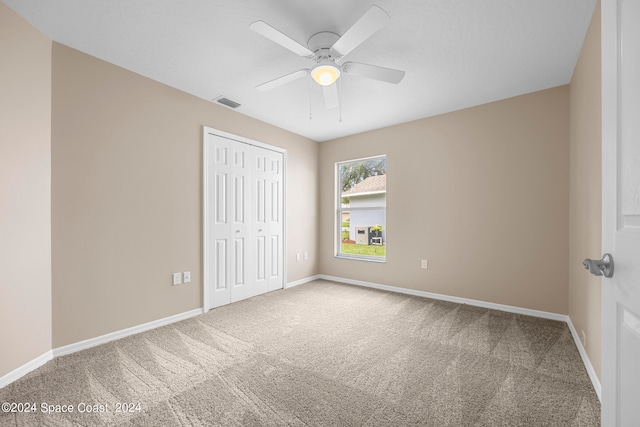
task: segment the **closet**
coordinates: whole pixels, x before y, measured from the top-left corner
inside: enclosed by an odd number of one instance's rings
[[[284,153],[279,149],[209,129],[205,130],[204,195],[205,229],[204,243],[205,261],[205,308],[213,308],[284,287],[284,283],[284,197],[283,193],[284,163]]]

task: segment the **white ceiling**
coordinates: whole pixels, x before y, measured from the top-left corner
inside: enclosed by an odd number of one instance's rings
[[[242,104],[236,111],[318,141],[323,141],[566,84],[570,81],[594,8],[596,0],[188,0],[1,0],[53,40],[199,97],[210,100],[222,96]],[[310,62],[251,31],[248,25],[257,20],[263,20],[305,46],[310,36],[323,30],[342,34],[374,4],[385,10],[391,18],[388,24],[348,55],[346,60],[405,70],[406,76],[399,86],[348,75],[342,76],[342,122],[337,109],[324,110],[320,87],[314,84],[310,94],[308,81],[303,78],[267,92],[255,90],[256,85],[302,68],[309,68]]]

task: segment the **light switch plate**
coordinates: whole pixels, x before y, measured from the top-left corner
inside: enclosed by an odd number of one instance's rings
[[[190,272],[184,272],[183,275],[183,282],[186,283],[190,283],[191,281]]]
[[[182,273],[174,273],[173,276],[173,286],[178,285],[182,283]]]

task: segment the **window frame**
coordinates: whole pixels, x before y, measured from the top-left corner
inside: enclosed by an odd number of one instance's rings
[[[335,192],[334,201],[335,205],[334,210],[334,258],[355,260],[371,262],[385,263],[387,258],[386,253],[387,249],[386,238],[384,243],[385,249],[385,256],[349,254],[342,253],[342,213],[345,211],[367,211],[365,210],[375,211],[384,210],[384,228],[386,236],[387,224],[387,210],[386,187],[385,190],[385,203],[384,207],[359,207],[355,208],[351,207],[343,208],[341,201],[342,197],[340,169],[341,165],[376,159],[380,159],[384,158],[386,163],[388,159],[386,154],[377,155],[335,162],[334,171],[334,186]]]

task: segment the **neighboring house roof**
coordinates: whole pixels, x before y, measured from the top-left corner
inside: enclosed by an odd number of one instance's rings
[[[385,193],[386,191],[386,174],[384,175],[370,176],[357,184],[348,190],[342,193],[342,197],[349,197]]]

